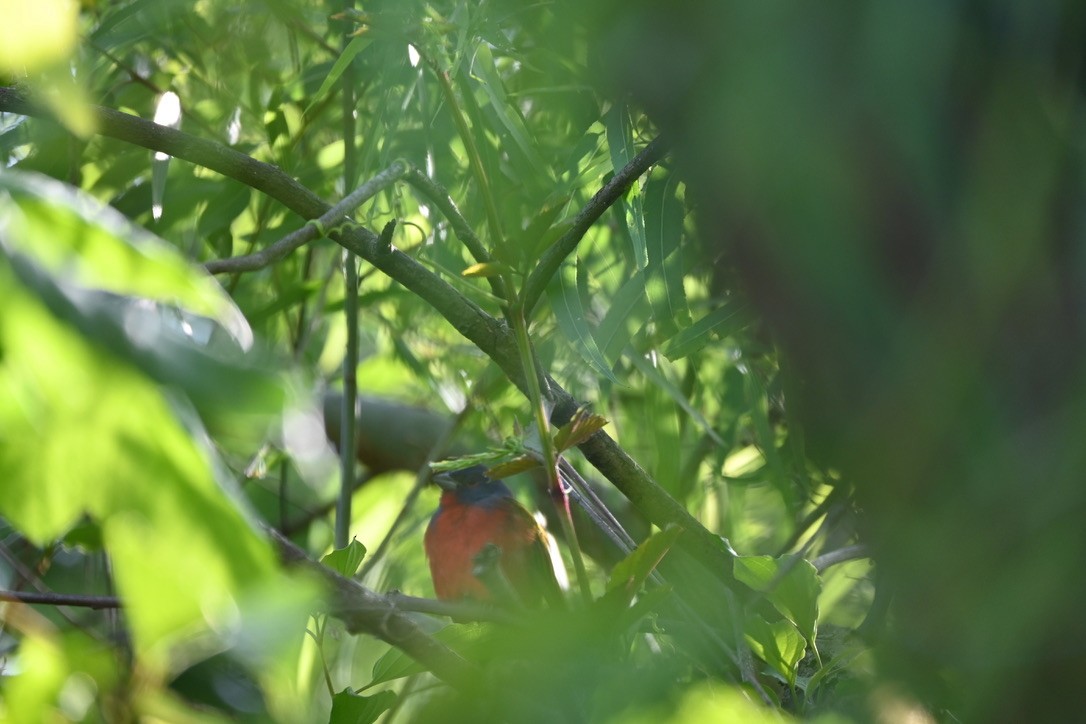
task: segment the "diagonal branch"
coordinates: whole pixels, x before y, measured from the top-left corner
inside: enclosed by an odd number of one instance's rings
[[[658,136],[619,171],[596,193],[574,219],[573,226],[547,249],[526,281],[522,295],[525,316],[530,318],[532,311],[545,289],[565,258],[571,254],[583,237],[600,216],[623,195],[636,179],[648,171],[651,166],[663,157],[667,149],[662,137]]]

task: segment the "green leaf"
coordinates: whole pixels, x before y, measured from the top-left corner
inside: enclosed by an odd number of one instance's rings
[[[813,642],[817,631],[819,583],[817,572],[811,563],[795,555],[786,555],[776,559],[770,556],[741,556],[734,559],[734,571],[736,579],[744,583],[754,590],[762,593],[778,612],[793,624],[808,641]]]
[[[2,230],[10,251],[22,253],[46,269],[78,284],[124,295],[133,295],[166,303],[215,320],[246,350],[253,345],[253,335],[245,318],[214,279],[188,263],[172,246],[128,221],[125,217],[82,192],[52,179],[35,174],[7,171],[0,175],[0,219],[4,220]]]
[[[718,338],[725,337],[740,330],[748,321],[738,302],[729,301],[706,315],[668,340],[661,352],[673,362],[700,350],[715,337]]]
[[[689,324],[689,314],[684,286],[680,243],[683,235],[684,209],[677,196],[678,182],[673,173],[661,179],[651,178],[645,188],[644,217],[648,262],[646,269],[648,296],[653,309],[654,319],[662,330],[684,328]]]
[[[83,288],[54,278],[22,254],[11,251],[11,238],[0,231],[0,258],[5,258],[14,276],[42,302],[54,318],[77,330],[84,339],[137,368],[159,383],[180,388],[201,411],[223,427],[234,427],[234,435],[253,426],[255,419],[244,419],[253,414],[272,414],[281,410],[285,402],[286,392],[278,375],[251,356],[242,355],[235,347],[222,350],[205,348],[194,339],[204,318],[193,317],[175,309],[138,299]]]
[[[682,533],[682,527],[670,526],[650,536],[625,558],[614,566],[608,581],[607,592],[617,591],[623,593],[627,603],[655,569]]]
[[[161,666],[172,647],[209,626],[219,626],[236,613],[246,593],[274,581],[277,569],[270,547],[241,512],[216,475],[218,470],[205,433],[191,415],[186,418],[188,429],[178,422],[185,406],[179,401],[168,403],[159,386],[99,348],[88,344],[75,328],[59,322],[16,281],[7,262],[0,255],[0,287],[5,288],[5,303],[0,309],[0,390],[0,424],[5,442],[0,448],[0,513],[38,546],[58,538],[87,512],[99,523],[136,647],[149,667]]]
[[[349,687],[333,696],[329,724],[372,724],[387,710],[396,702],[396,693],[389,691],[383,691],[368,697],[354,693]]]
[[[352,61],[372,43],[372,37],[369,33],[355,37],[347,46],[337,59],[329,73],[308,105],[303,112],[303,115],[308,115],[309,111],[326,95],[330,92]]]
[[[632,126],[628,108],[621,104],[615,104],[605,116],[606,133],[613,169],[616,174],[627,165],[636,155]],[[639,269],[645,269],[648,263],[648,257],[645,220],[641,196],[637,184],[633,184],[622,203],[620,218],[628,233],[632,243],[635,262]]]
[[[627,350],[626,357],[653,385],[664,392],[690,416],[710,439],[723,448],[725,443],[708,420],[704,416],[690,401],[677,386],[673,383],[645,357],[631,350]]]
[[[494,479],[501,479],[539,467],[540,463],[533,457],[528,455],[520,455],[509,460],[495,465],[487,470],[487,475]]]
[[[568,205],[571,197],[568,193],[546,202],[537,212],[521,236],[520,246],[524,253],[533,255],[530,260],[534,261],[549,245],[555,241],[572,226],[572,222],[562,222],[557,225],[561,230],[559,234],[555,235],[548,233],[552,228],[556,219]]]
[[[334,550],[326,555],[321,559],[322,563],[336,571],[341,575],[350,578],[357,572],[367,552],[365,546],[356,539],[352,540],[346,547]]]
[[[771,623],[756,615],[752,615],[745,621],[744,632],[753,653],[764,661],[783,677],[791,686],[795,685],[797,668],[806,651],[806,641],[789,620],[781,620]]]
[[[564,264],[555,274],[547,288],[547,295],[556,318],[559,328],[583,360],[599,373],[614,383],[619,385],[619,381],[614,375],[599,349],[588,325],[575,284],[566,279],[569,264]]]
[[[617,360],[632,338],[631,330],[642,329],[649,312],[643,274],[637,273],[624,282],[612,299],[610,306],[599,326],[596,335],[606,360]]]
[[[551,178],[550,168],[544,162],[534,144],[530,139],[528,132],[519,114],[506,97],[503,84],[488,46],[482,42],[476,51],[472,68],[473,72],[487,96],[491,107],[499,121],[515,144],[529,162],[536,177],[543,181],[549,182]]]

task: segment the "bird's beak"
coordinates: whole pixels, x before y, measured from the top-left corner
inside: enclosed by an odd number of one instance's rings
[[[446,491],[453,491],[457,490],[459,486],[453,477],[448,473],[439,473],[432,476],[432,481],[441,488]]]

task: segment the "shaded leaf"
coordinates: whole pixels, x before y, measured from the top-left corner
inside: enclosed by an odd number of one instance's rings
[[[680,243],[682,239],[684,210],[677,196],[678,182],[672,173],[663,178],[651,178],[644,190],[644,220],[648,262],[646,269],[647,282],[646,286],[655,321],[661,330],[684,328],[690,323],[684,286]]]
[[[396,702],[396,693],[389,691],[385,691],[369,696],[355,694],[349,687],[332,696],[332,706],[328,724],[372,724],[387,710]]]
[[[568,265],[564,263],[547,287],[547,295],[556,318],[559,328],[583,360],[599,373],[615,384],[619,384],[619,380],[614,375],[599,349],[588,325],[575,284],[567,281],[566,277]]]
[[[737,302],[728,302],[707,314],[668,340],[661,350],[664,355],[674,361],[698,351],[715,338],[725,337],[741,329],[748,322]]]
[[[307,114],[324,96],[328,94],[353,60],[372,43],[372,36],[367,34],[355,37],[344,49],[334,64],[328,75],[303,112],[303,115]]]
[[[678,387],[667,378],[643,356],[631,351],[627,351],[626,358],[651,382],[659,389],[664,392],[688,414],[717,445],[724,448],[725,444],[713,427],[700,411],[691,403]]]
[[[281,409],[285,402],[285,389],[275,373],[240,353],[213,353],[198,343],[204,341],[199,319],[143,299],[136,299],[60,283],[22,255],[8,252],[7,259],[17,278],[43,302],[53,316],[79,332],[82,337],[134,366],[161,384],[179,386],[196,406],[213,417],[236,419],[242,412],[270,414]],[[9,252],[7,236],[0,237],[0,251]]]
[[[641,329],[649,312],[643,274],[637,273],[625,282],[611,300],[611,304],[597,330],[597,338],[607,360],[617,360],[632,338],[631,330]]]
[[[507,99],[501,79],[488,46],[484,43],[479,45],[474,57],[473,72],[487,96],[491,107],[499,121],[522,154],[529,162],[535,175],[543,179],[550,179],[550,169],[543,161],[530,138],[527,130],[519,114]]]
[[[613,169],[615,174],[625,167],[636,155],[637,151],[634,143],[632,125],[628,108],[621,104],[615,104],[604,118],[607,138]],[[621,204],[621,220],[626,228],[632,243],[634,259],[638,269],[646,268],[648,261],[645,218],[641,196],[637,184],[633,184]]]

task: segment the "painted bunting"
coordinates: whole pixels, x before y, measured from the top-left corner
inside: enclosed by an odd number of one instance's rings
[[[486,476],[485,467],[480,465],[457,471],[437,474],[433,479],[443,490],[438,510],[434,513],[426,532],[424,542],[436,595],[441,599],[473,599],[483,601],[497,601],[508,590],[526,606],[538,606],[545,601],[553,606],[562,604],[562,595],[546,532],[529,512],[517,502],[506,484]],[[488,564],[476,558],[482,553],[486,556],[488,545],[494,545],[500,553],[492,572],[496,577],[485,576],[486,584],[475,573]],[[564,569],[560,569],[561,578],[565,580]]]

